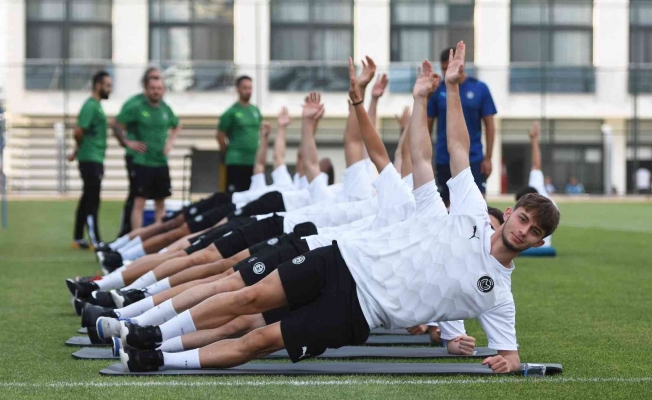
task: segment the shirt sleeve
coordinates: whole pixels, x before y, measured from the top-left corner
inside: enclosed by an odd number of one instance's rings
[[[495,350],[505,350],[514,351],[518,350],[518,345],[516,337],[515,322],[515,309],[513,301],[502,304],[478,316],[478,319],[488,339],[488,347]]]
[[[496,114],[497,110],[490,92],[489,88],[483,84],[483,90],[484,94],[482,99],[481,110],[481,116],[483,117]]]
[[[90,102],[86,102],[83,106],[79,113],[77,120],[77,126],[85,130],[89,129],[92,125],[94,117],[95,112],[95,108]]]
[[[487,204],[476,184],[470,168],[469,167],[447,182],[450,193],[450,215],[469,215],[483,217],[487,217],[488,213]]]
[[[228,135],[230,135],[230,131],[232,130],[233,119],[233,115],[230,109],[226,111],[225,112],[220,118],[218,126],[218,130],[223,132]]]
[[[392,163],[389,163],[383,170],[373,184],[376,190],[379,207],[379,209],[388,209],[406,203],[414,203],[414,197],[411,190],[404,183]]]
[[[438,109],[436,101],[436,96],[440,95],[438,90],[436,90],[431,96],[429,99],[427,106],[427,116],[430,118],[437,118],[438,114]]]
[[[119,113],[116,117],[117,122],[125,126],[126,126],[136,121],[136,115],[134,106],[130,105],[129,103],[125,103],[125,104],[122,108]]]
[[[541,170],[531,170],[529,177],[528,185],[537,190],[539,194],[547,198],[550,196],[547,192],[544,181],[544,176]]]
[[[172,128],[176,128],[179,124],[179,120],[178,118],[171,108],[168,106],[167,108],[170,114],[169,123],[169,127]]]
[[[412,192],[416,203],[415,215],[419,217],[434,216],[444,216],[448,215],[446,208],[437,188],[436,182],[433,178],[433,180],[425,184]]]
[[[263,173],[258,173],[251,176],[251,182],[249,190],[252,191],[257,191],[263,189],[267,186],[266,183],[265,174]]]
[[[444,340],[449,341],[466,334],[465,326],[463,320],[457,320],[455,321],[445,321],[439,322],[439,327],[441,331],[441,338]]]

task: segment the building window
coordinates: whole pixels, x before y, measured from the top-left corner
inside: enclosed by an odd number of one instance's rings
[[[112,53],[112,0],[26,0],[26,51],[25,84],[27,90],[44,90],[53,89],[80,90],[89,89],[91,75],[101,69],[110,69]]]
[[[630,5],[630,54],[629,87],[630,93],[652,93],[652,5],[649,1],[635,0],[631,0]]]
[[[511,51],[510,86],[511,92],[591,93],[595,91],[595,76],[592,64],[593,30],[592,24],[593,0],[511,0]]]
[[[234,6],[232,0],[150,0],[149,14],[150,18],[149,52],[151,61],[160,65],[164,72],[168,88],[173,91],[203,91],[224,89],[233,83],[234,69],[233,65],[234,51],[233,15]]]
[[[627,164],[627,187],[626,189],[628,193],[635,193],[634,182],[636,171],[640,168],[645,168],[652,171],[652,120],[636,120],[629,120],[627,124],[627,148],[626,152]]]
[[[391,0],[391,57],[392,65],[390,71],[390,88],[392,92],[411,92],[416,76],[416,63],[426,59],[431,60],[436,69],[439,62],[441,52],[447,48],[452,47],[460,40],[464,40],[467,50],[467,67],[471,68],[474,60],[474,0]],[[467,70],[471,75],[473,70]]]
[[[272,61],[269,73],[269,86],[271,91],[304,91],[311,90],[334,91],[348,91],[349,84],[347,59],[353,54],[353,0],[270,0],[271,22],[270,56]]]
[[[541,122],[542,128],[540,141],[542,156],[542,170],[545,176],[550,176],[557,192],[562,193],[570,178],[574,176],[583,184],[587,193],[604,193],[603,170],[603,138],[601,128],[602,120],[545,120]],[[531,128],[532,120],[508,120],[501,121],[502,149],[503,159],[508,179],[506,192],[513,193],[522,187],[528,184],[529,173],[531,169],[531,147],[527,131]]]

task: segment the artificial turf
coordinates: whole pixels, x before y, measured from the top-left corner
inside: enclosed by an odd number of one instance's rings
[[[95,398],[162,399],[213,398],[339,398],[351,396],[358,398],[490,398],[513,399],[538,398],[652,398],[652,316],[652,204],[584,203],[561,203],[562,225],[552,240],[560,255],[553,259],[517,259],[512,285],[517,307],[517,329],[522,362],[558,362],[564,365],[564,375],[542,379],[490,377],[486,378],[345,377],[143,378],[100,377],[97,372],[111,362],[73,360],[70,354],[77,349],[64,346],[64,341],[74,335],[80,324],[71,307],[63,278],[92,274],[98,266],[90,252],[69,249],[75,201],[11,201],[9,205],[9,228],[0,234],[0,398]],[[101,229],[106,239],[115,237],[121,203],[104,201],[101,212]],[[479,347],[486,345],[486,339],[475,320],[467,323],[467,332],[477,338]]]

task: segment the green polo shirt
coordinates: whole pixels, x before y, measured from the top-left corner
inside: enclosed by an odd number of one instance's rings
[[[103,164],[107,145],[107,119],[105,114],[99,101],[91,97],[85,102],[80,111],[77,120],[77,126],[83,129],[83,137],[77,152],[77,160],[81,162],[94,162]]]
[[[259,142],[259,131],[262,120],[260,113],[257,107],[253,105],[245,106],[237,102],[223,113],[219,121],[218,130],[224,132],[227,136],[229,140],[229,145],[226,152],[225,165],[254,165]]]

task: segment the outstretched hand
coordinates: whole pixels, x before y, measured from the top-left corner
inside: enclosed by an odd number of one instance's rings
[[[279,127],[286,127],[291,123],[291,119],[289,115],[288,111],[286,107],[283,107],[279,113],[277,119],[277,123]]]
[[[271,125],[269,122],[265,121],[264,120],[262,127],[261,133],[264,139],[267,139],[269,136],[271,132]]]
[[[349,97],[352,103],[358,103],[363,100],[361,90],[358,84],[355,73],[355,68],[353,64],[353,61],[351,57],[349,57],[349,76],[350,82],[349,93]]]
[[[538,141],[540,136],[540,123],[537,121],[535,121],[532,126],[529,132],[529,137],[531,141]]]
[[[366,61],[361,59],[361,61],[363,68],[362,72],[357,80],[358,85],[363,89],[370,83],[374,76],[376,71],[376,66],[374,61],[369,56],[365,56]]]
[[[324,112],[324,106],[321,102],[321,97],[319,93],[315,92],[311,92],[305,99],[305,103],[303,106],[302,118],[304,119],[311,120],[316,122],[323,116]]]
[[[447,84],[459,84],[462,79],[464,75],[465,49],[465,45],[463,41],[457,43],[455,53],[451,50],[449,53],[449,62],[448,67],[446,71],[445,80]]]
[[[405,107],[401,115],[395,115],[395,117],[398,122],[401,129],[402,130],[404,130],[408,123],[409,123],[411,115],[410,109],[409,107]]]
[[[387,74],[382,74],[376,81],[372,89],[372,93],[371,93],[373,98],[378,98],[382,97],[386,88],[388,84],[388,78]]]
[[[436,89],[440,82],[441,78],[438,74],[434,73],[432,65],[428,60],[424,60],[421,67],[418,67],[417,74],[417,79],[414,86],[413,91],[413,96],[415,97],[428,98],[432,92]]]

